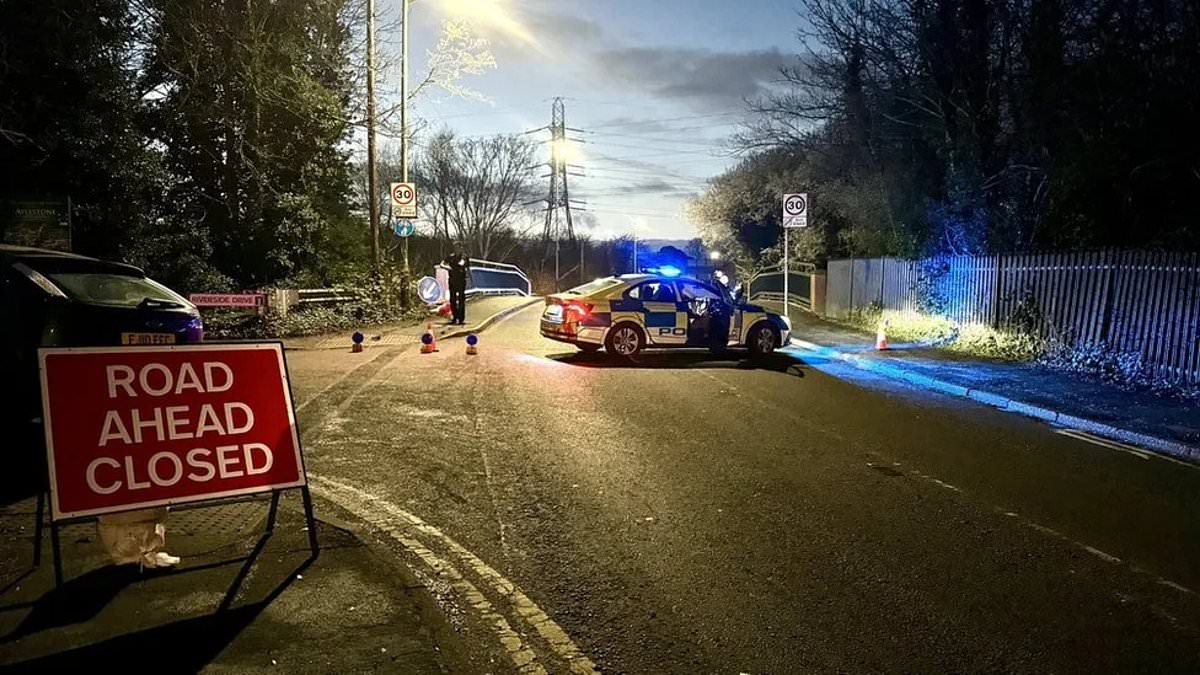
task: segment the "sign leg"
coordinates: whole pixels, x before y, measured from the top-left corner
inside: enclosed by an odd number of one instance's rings
[[[43,541],[46,492],[39,492],[37,499],[35,531],[34,540],[33,563],[33,567],[39,567],[41,562],[42,545]]]
[[[319,554],[319,546],[316,521],[313,509],[312,501],[309,488],[306,484],[302,489],[302,495],[308,530],[310,549],[314,555]]]
[[[280,491],[276,490],[271,492],[272,493],[266,529],[267,533],[272,533],[275,527],[280,495]]]
[[[64,582],[63,566],[61,552],[59,524],[52,520],[51,525],[52,555],[53,553],[55,581],[56,588],[62,586]]]

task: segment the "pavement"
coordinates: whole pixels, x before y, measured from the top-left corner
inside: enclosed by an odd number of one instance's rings
[[[478,356],[465,355],[460,341],[447,341],[437,355],[387,350],[357,354],[289,354],[294,388],[301,403],[308,465],[319,503],[335,504],[410,566],[448,612],[459,618],[471,653],[525,672],[729,673],[1014,671],[1027,672],[1198,672],[1200,660],[1200,470],[1152,455],[1127,452],[1034,420],[897,381],[818,355],[781,354],[762,362],[690,351],[647,353],[631,364],[540,338],[538,312],[531,307],[499,322],[483,335]]]
[[[55,588],[47,530],[41,567],[32,567],[35,500],[18,501],[0,510],[0,526],[4,533],[0,570],[4,583],[0,604],[0,667],[22,672],[78,672],[103,666],[154,672],[389,672],[444,673],[462,671],[467,663],[453,631],[408,569],[374,553],[358,535],[324,520],[317,525],[322,548],[318,557],[311,554],[302,511],[294,492],[285,497],[273,534],[265,534],[268,503],[264,500],[174,510],[167,521],[167,550],[184,558],[175,570],[140,570],[135,566],[111,566],[99,544],[94,522],[66,525],[61,534],[65,584]]]
[[[1133,444],[1174,457],[1200,463],[1200,421],[1196,401],[1144,389],[1129,388],[1035,365],[986,359],[921,345],[892,342],[888,351],[874,349],[875,334],[825,320],[798,310],[791,314],[797,347],[846,361],[883,375],[907,380],[949,394],[973,398],[978,402],[1039,418],[1062,426]]]
[[[424,333],[428,324],[432,322],[437,338],[457,336],[486,328],[488,320],[516,308],[542,301],[540,297],[491,295],[468,298],[465,326],[451,326],[448,319],[431,313],[427,319],[419,321],[364,328],[365,344],[376,347],[395,346],[413,343]],[[350,349],[352,330],[347,332],[285,339],[287,349]]]

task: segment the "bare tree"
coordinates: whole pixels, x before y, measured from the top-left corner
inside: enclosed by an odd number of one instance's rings
[[[410,104],[422,97],[432,96],[439,92],[447,96],[486,101],[486,97],[464,84],[467,78],[482,74],[497,67],[488,40],[477,35],[466,21],[451,18],[443,21],[438,43],[424,54],[424,70],[418,71],[410,66],[410,82],[407,99]],[[383,136],[398,138],[402,135],[399,126],[401,62],[400,19],[394,10],[377,11],[376,120],[378,133]],[[366,0],[349,0],[343,12],[343,20],[352,32],[350,70],[354,78],[353,95],[350,102],[351,124],[365,126],[366,20]],[[408,125],[410,138],[420,132],[426,122],[413,117],[410,110]],[[415,64],[421,57],[410,51],[409,57]]]
[[[458,139],[450,132],[442,132],[434,136],[419,159],[416,174],[422,188],[422,204],[427,220],[434,224],[435,234],[457,240],[472,254],[481,257],[506,257],[533,225],[530,211],[523,204],[535,198],[534,177],[531,172],[537,145],[524,136],[500,136]]]

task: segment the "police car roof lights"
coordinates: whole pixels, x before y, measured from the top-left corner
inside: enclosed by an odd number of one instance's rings
[[[655,274],[670,278],[678,277],[682,274],[682,270],[674,266],[668,265],[662,265],[662,266],[651,268],[645,268],[643,272],[650,274]]]

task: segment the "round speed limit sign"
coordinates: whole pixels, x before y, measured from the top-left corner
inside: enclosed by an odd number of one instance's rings
[[[391,183],[389,191],[393,216],[402,219],[412,219],[417,217],[416,189],[415,184],[408,182]]]
[[[411,183],[394,183],[391,187],[391,197],[396,206],[403,206],[412,202],[415,196],[415,192]]]
[[[790,216],[797,216],[805,213],[807,206],[806,194],[789,194],[784,203],[785,215]]]
[[[808,200],[807,193],[793,193],[784,195],[782,219],[784,228],[803,228],[808,226]]]

